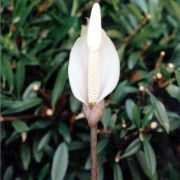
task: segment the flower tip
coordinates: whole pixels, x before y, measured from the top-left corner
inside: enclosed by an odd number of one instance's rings
[[[96,4],[95,2],[92,8],[92,11],[94,9],[98,9],[100,12],[100,7],[99,3],[96,2]]]
[[[101,42],[101,14],[100,7],[98,3],[94,3],[93,7],[92,7],[89,23],[87,37],[87,42],[88,46],[91,50],[95,51],[100,48]]]

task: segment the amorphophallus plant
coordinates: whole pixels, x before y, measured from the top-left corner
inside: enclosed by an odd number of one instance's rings
[[[118,55],[114,45],[101,26],[101,15],[99,3],[95,3],[92,8],[92,9],[89,21],[87,25],[82,27],[81,34],[79,38],[76,41],[71,51],[70,56],[68,71],[70,85],[73,93],[75,97],[83,103],[83,111],[91,129],[91,179],[95,180],[97,177],[96,156],[97,126],[98,121],[100,120],[103,114],[104,105],[103,100],[106,96],[112,92],[116,86],[118,82],[120,73],[120,63]]]

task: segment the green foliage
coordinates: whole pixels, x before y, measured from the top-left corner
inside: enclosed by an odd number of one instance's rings
[[[122,180],[123,179],[122,172],[122,171],[119,165],[117,164],[115,164],[114,167],[114,180]]]
[[[1,15],[1,35],[0,39],[1,45],[1,114],[0,118],[1,124],[2,164],[2,180],[20,179],[55,180],[59,179],[76,180],[90,179],[89,134],[89,129],[87,123],[82,116],[81,103],[74,98],[69,87],[67,69],[70,49],[80,34],[81,28],[85,17],[89,16],[93,1],[79,0],[66,1],[62,0],[53,0],[49,1],[43,0],[2,0],[0,9]],[[106,0],[101,2],[102,20],[102,26],[113,41],[117,49],[121,62],[121,75],[120,80],[115,90],[106,100],[105,112],[98,128],[98,150],[99,180],[108,179],[131,179],[135,180],[144,179],[166,179],[171,180],[180,179],[179,170],[178,151],[175,155],[178,144],[178,131],[180,127],[180,28],[180,0],[175,0]]]
[[[63,180],[67,169],[68,161],[68,151],[67,147],[65,143],[61,143],[58,147],[54,155],[53,162],[52,166],[51,175],[52,180]]]

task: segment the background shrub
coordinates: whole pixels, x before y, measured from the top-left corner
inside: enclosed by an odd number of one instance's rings
[[[67,75],[67,68],[70,49],[80,33],[81,25],[86,22],[85,17],[89,15],[93,1],[79,0],[2,0],[1,5],[1,98],[1,149],[2,153],[1,162],[2,171],[1,175],[3,180],[9,180],[14,179],[18,180],[31,179],[43,180],[51,179],[84,180],[90,178],[89,138],[89,128],[82,115],[81,104],[72,96]],[[99,126],[98,135],[98,151],[99,179],[129,180],[152,179],[173,180],[180,179],[180,160],[179,130],[180,124],[180,30],[179,24],[180,20],[180,0],[103,0],[101,4],[103,27],[116,45],[121,61],[121,75],[119,83],[116,89],[106,100],[105,114]]]

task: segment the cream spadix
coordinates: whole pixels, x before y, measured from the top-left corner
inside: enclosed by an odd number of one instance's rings
[[[120,64],[118,55],[116,50],[112,42],[105,32],[101,27],[101,17],[99,4],[95,3],[92,9],[88,26],[82,28],[81,36],[77,39],[71,51],[70,55],[68,71],[69,79],[71,88],[73,93],[75,97],[85,104],[93,103],[97,103],[104,99],[107,95],[111,93],[116,86],[118,82],[120,73]]]

